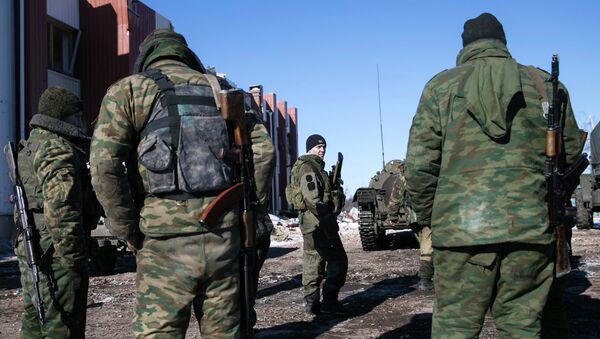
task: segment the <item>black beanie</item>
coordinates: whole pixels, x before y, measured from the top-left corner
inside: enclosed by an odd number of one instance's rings
[[[497,39],[501,41],[506,45],[506,39],[502,24],[497,19],[495,16],[489,13],[483,13],[477,17],[466,21],[464,25],[464,30],[462,34],[463,47],[470,43],[480,39]]]
[[[307,152],[314,147],[320,144],[324,144],[326,147],[326,142],[325,138],[320,135],[316,134],[312,134],[314,135],[309,136],[306,141],[306,150]]]

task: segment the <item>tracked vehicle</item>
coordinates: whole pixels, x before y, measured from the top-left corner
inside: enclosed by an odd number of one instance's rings
[[[352,201],[357,203],[359,211],[359,230],[362,247],[364,251],[372,251],[387,248],[386,231],[390,230],[405,229],[410,228],[406,214],[401,208],[398,223],[390,224],[385,222],[388,216],[388,211],[387,207],[389,202],[392,190],[399,174],[402,161],[398,160],[392,160],[387,163],[382,171],[378,171],[371,179],[368,187],[357,189]]]

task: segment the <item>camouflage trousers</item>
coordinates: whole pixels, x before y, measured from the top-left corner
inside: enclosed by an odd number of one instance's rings
[[[257,321],[256,313],[254,309],[254,304],[257,294],[259,281],[260,271],[263,265],[267,258],[271,241],[269,233],[264,233],[259,236],[256,240],[255,264],[253,268],[253,272],[252,279],[253,277],[251,292],[252,290],[252,299],[253,303],[251,308],[250,321],[253,328]]]
[[[412,229],[419,244],[420,256],[420,261],[427,261],[432,262],[432,256],[433,252],[431,236],[432,234],[430,226],[417,226]]]
[[[566,286],[568,283],[569,276],[559,278],[555,278],[552,283],[546,304],[543,311],[541,323],[541,339],[566,339],[570,338],[570,332],[564,304],[564,294]]]
[[[302,282],[304,289],[304,297],[308,300],[319,301],[320,297],[320,287],[323,280],[323,300],[337,300],[340,289],[345,284],[348,267],[348,259],[339,235],[337,232],[327,236],[321,228],[317,228],[314,232],[308,233],[303,235],[304,244],[303,247],[303,269]]]
[[[136,253],[137,273],[137,303],[133,329],[137,338],[184,338],[190,319],[192,306],[199,324],[202,338],[240,338],[239,287],[239,267],[240,237],[238,228],[218,229],[209,233],[163,238],[145,238],[143,248]]]
[[[493,245],[450,248],[435,248],[433,257],[435,269],[434,281],[435,297],[432,324],[432,338],[477,338],[481,330],[486,312],[490,309],[499,334],[501,338],[539,338],[541,329],[540,320],[552,281],[553,267],[551,245],[538,245],[511,243]]]
[[[20,339],[41,338],[85,338],[87,296],[89,280],[89,275],[84,261],[75,268],[67,266],[60,258],[56,257],[41,260],[39,273],[40,277],[39,288],[45,315],[45,322],[42,326],[38,319],[36,309],[34,305],[35,295],[34,284],[24,254],[21,242],[17,249],[19,267],[21,274],[21,283],[23,292],[24,310],[20,335]]]

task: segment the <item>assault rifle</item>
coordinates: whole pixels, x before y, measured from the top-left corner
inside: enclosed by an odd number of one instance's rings
[[[24,250],[35,292],[33,302],[37,312],[37,317],[42,325],[45,321],[44,308],[40,293],[39,285],[40,281],[38,259],[36,253],[35,236],[33,230],[34,226],[29,223],[26,203],[23,191],[23,187],[18,173],[16,159],[17,158],[13,143],[9,142],[4,146],[4,151],[8,166],[10,179],[14,187],[14,193],[10,198],[11,204],[16,204],[18,215],[18,222],[17,226],[19,231],[24,233]]]
[[[343,184],[343,182],[341,178],[341,173],[343,162],[343,154],[340,152],[338,152],[338,157],[335,165],[332,165],[332,169],[329,174],[331,185],[332,183],[332,189],[339,189]]]
[[[565,156],[563,152],[562,129],[562,114],[565,109],[565,91],[559,88],[559,64],[558,55],[552,55],[551,76],[547,81],[552,84],[552,99],[549,106],[546,139],[546,176],[549,197],[548,204],[550,226],[554,229],[555,237],[555,274],[557,278],[568,274],[571,270],[568,243],[566,237],[566,231],[564,223],[565,211],[565,204],[568,192],[572,193],[578,183],[579,177],[589,164],[586,154],[582,154],[569,168],[565,168]],[[587,134],[582,131],[582,137],[585,141]]]
[[[238,89],[220,91],[221,113],[222,117],[226,120],[230,133],[233,137],[235,147],[234,151],[228,154],[225,150],[220,156],[225,158],[233,159],[237,167],[237,174],[238,182],[228,189],[220,193],[207,207],[200,216],[200,221],[212,225],[229,207],[241,202],[241,210],[240,217],[242,245],[241,255],[243,271],[242,276],[241,302],[242,306],[242,322],[244,326],[242,333],[245,338],[253,338],[253,329],[250,322],[254,300],[254,295],[252,285],[253,280],[255,235],[256,229],[254,213],[254,207],[256,203],[253,171],[253,163],[248,134],[245,122],[244,92]]]

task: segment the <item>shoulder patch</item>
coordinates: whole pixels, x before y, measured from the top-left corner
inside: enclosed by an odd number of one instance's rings
[[[312,175],[311,174],[307,174],[309,175],[306,175],[306,181],[309,182],[313,182],[313,180],[314,180]]]
[[[308,190],[309,188],[309,191],[312,191],[316,189],[316,185],[315,183],[311,181],[311,183],[310,181],[307,185]]]

